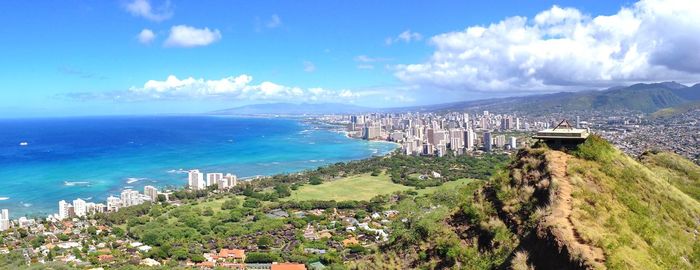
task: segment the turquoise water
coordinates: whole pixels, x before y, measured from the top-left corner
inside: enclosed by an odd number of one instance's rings
[[[0,208],[8,208],[14,218],[23,215],[42,216],[57,212],[57,201],[80,198],[102,203],[106,197],[112,194],[116,195],[125,188],[133,188],[142,192],[143,185],[153,185],[157,187],[180,187],[186,184],[186,170],[199,169],[205,172],[234,173],[240,177],[295,172],[341,161],[355,160],[385,154],[395,149],[395,144],[348,139],[342,134],[297,120],[195,116],[169,116],[165,117],[103,117],[87,118],[0,120]]]

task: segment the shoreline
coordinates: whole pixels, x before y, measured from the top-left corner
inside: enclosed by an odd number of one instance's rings
[[[359,138],[350,137],[348,132],[340,129],[342,126],[321,121],[317,118],[300,118],[283,118],[296,122],[300,125],[305,125],[310,127],[315,130],[321,130],[339,134],[343,134],[345,139],[354,140],[363,140]],[[332,162],[327,164],[320,164],[304,169],[299,169],[278,173],[260,174],[240,177],[238,181],[253,181],[263,179],[271,178],[277,175],[295,174],[302,173],[309,170],[313,170],[333,164]],[[21,213],[19,214],[13,214],[14,218],[11,220],[16,220],[22,217],[37,219],[44,219],[55,214],[55,209],[51,210],[44,210],[38,209],[35,211],[19,211],[10,207],[6,207],[13,213]],[[339,162],[349,162],[369,159],[374,157],[391,155],[400,145],[393,142],[381,140],[371,140],[368,142],[389,143],[395,145],[390,150],[380,152],[377,148],[378,153],[372,153],[361,158],[343,160]],[[143,191],[141,186],[135,187],[131,185],[140,181],[132,181],[130,177],[127,181],[118,186],[115,185],[115,190],[121,191],[129,189],[141,192]],[[184,189],[181,185],[166,184],[162,186],[152,185],[157,187],[159,191],[176,191]],[[87,196],[65,199],[67,201],[85,197],[100,197],[92,193]],[[5,202],[12,202],[11,197],[1,196],[0,201]],[[239,117],[242,118],[256,118],[279,119],[282,117]],[[120,196],[112,192],[108,192],[104,194],[105,198],[111,196]],[[96,201],[90,200],[87,202],[100,203],[105,203],[102,201]],[[182,182],[186,183],[186,177],[182,177]],[[57,204],[58,201],[47,204],[50,205]],[[207,116],[210,117],[221,117],[219,116]]]

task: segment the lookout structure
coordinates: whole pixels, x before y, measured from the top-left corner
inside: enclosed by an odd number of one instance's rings
[[[547,129],[539,131],[537,133],[533,138],[544,142],[551,147],[574,146],[579,144],[585,141],[588,137],[590,133],[588,129],[580,129],[574,128],[565,118],[557,125],[551,129]]]

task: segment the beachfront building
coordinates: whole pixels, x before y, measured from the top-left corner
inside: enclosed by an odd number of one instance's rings
[[[85,217],[87,213],[87,211],[86,202],[83,200],[79,198],[75,200],[74,199],[73,204],[74,212],[77,217]]]
[[[223,173],[207,173],[206,176],[206,186],[209,187],[215,185],[215,184],[218,185],[219,181],[219,180],[223,179]]]
[[[113,196],[109,196],[107,199],[107,211],[110,212],[116,212],[121,206],[121,199],[118,197]]]
[[[158,193],[158,189],[152,186],[148,185],[144,187],[144,195],[148,196],[150,199],[150,200],[154,202],[157,201]]]
[[[9,210],[7,209],[2,209],[2,211],[0,213],[0,231],[4,231],[9,229],[10,227]]]
[[[198,170],[190,170],[188,173],[188,188],[192,189],[193,190],[203,190],[206,188],[204,180],[204,175]]]
[[[59,201],[59,207],[58,218],[61,220],[65,219],[70,217],[70,208],[72,208],[72,206],[64,200],[60,200],[62,201]]]
[[[229,173],[219,180],[218,184],[218,188],[221,190],[229,189],[235,187],[237,184],[237,176]]]

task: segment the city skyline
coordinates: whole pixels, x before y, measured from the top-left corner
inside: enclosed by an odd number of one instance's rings
[[[269,2],[234,6],[226,2],[211,2],[206,6],[176,1],[135,0],[104,3],[4,3],[1,20],[5,26],[0,51],[4,63],[0,78],[5,84],[0,94],[0,113],[5,117],[178,113],[196,113],[243,105],[276,102],[308,103],[337,102],[373,107],[396,107],[519,95],[593,89],[643,82],[673,80],[688,84],[698,82],[697,55],[689,44],[698,44],[695,35],[677,35],[662,28],[683,29],[684,33],[698,32],[697,7],[690,1],[654,1],[593,3],[580,1],[539,1],[523,7],[506,1],[495,3],[465,3],[446,1],[439,4],[390,2],[380,4],[360,2],[350,4]]]

